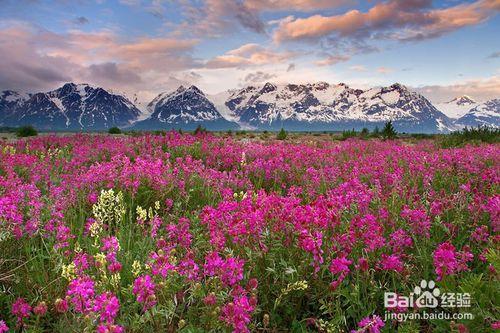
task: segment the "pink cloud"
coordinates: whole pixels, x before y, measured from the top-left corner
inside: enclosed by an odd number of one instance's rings
[[[4,28],[0,28],[0,52],[3,56],[0,66],[0,88],[35,90],[51,88],[68,81],[82,81],[125,89],[146,89],[157,84],[159,85],[174,73],[181,72],[198,66],[198,62],[192,58],[191,51],[198,41],[190,39],[160,38],[142,38],[131,40],[124,40],[111,31],[86,32],[74,30],[59,34],[20,22],[11,23]]]
[[[249,43],[242,46],[236,49],[231,50],[220,56],[215,57],[208,61],[205,66],[207,68],[227,68],[240,67],[238,68],[260,65],[264,65],[284,62],[296,56],[296,53],[290,52],[282,52],[274,51],[268,48],[265,48],[257,44]]]
[[[328,66],[336,64],[340,62],[342,62],[346,61],[350,59],[350,57],[345,55],[330,55],[325,58],[314,62],[318,66]]]
[[[340,15],[329,16],[315,15],[305,18],[299,18],[281,22],[274,34],[274,40],[279,41],[314,39],[332,35],[336,36],[364,38],[370,36],[381,37],[390,37],[399,39],[412,38],[428,38],[433,37],[468,26],[478,24],[490,18],[499,8],[499,0],[481,0],[468,4],[464,4],[442,9],[431,9],[432,1],[428,0],[415,0],[405,1],[391,0],[387,2],[378,3],[366,12],[362,12],[358,10],[352,10]],[[389,35],[383,33],[390,30]]]
[[[445,102],[462,95],[468,95],[479,101],[484,101],[489,99],[498,98],[500,95],[500,76],[496,75],[490,77],[484,78],[471,79],[461,82],[453,83],[446,85],[430,85],[413,88],[414,90],[419,92],[434,102]]]

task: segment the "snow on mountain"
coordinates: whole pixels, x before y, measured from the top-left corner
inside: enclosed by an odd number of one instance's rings
[[[267,83],[262,86],[250,86],[231,93],[225,104],[239,122],[247,123],[256,127],[276,129],[282,127],[293,129],[304,128],[315,130],[355,128],[380,126],[387,121],[392,120],[398,130],[410,132],[427,132],[446,131],[452,129],[452,124],[449,118],[438,110],[423,96],[411,91],[399,84],[395,84],[389,87],[373,88],[365,91],[351,88],[344,84],[333,85],[323,82],[298,85],[295,84],[279,85]]]
[[[474,100],[470,97],[466,95],[462,95],[464,96],[457,97],[448,102],[440,103],[436,104],[437,109],[448,116],[451,119],[457,119],[463,116],[470,110],[479,104],[479,103]]]
[[[278,129],[282,127],[289,130],[337,130],[381,127],[390,119],[399,132],[446,132],[465,126],[488,125],[499,127],[498,108],[499,100],[493,100],[483,104],[479,104],[466,95],[445,103],[447,107],[437,108],[424,97],[400,84],[363,90],[351,88],[345,84],[331,84],[324,82],[306,84],[277,84],[268,83],[231,90],[208,96],[195,86],[186,87],[181,86],[174,91],[163,92],[148,103],[141,103],[136,93],[130,100],[119,94],[85,84],[70,83],[50,92],[25,95],[10,91],[0,93],[0,125],[7,126],[33,125],[41,130],[100,130],[115,126],[149,130],[178,128],[193,129],[200,125],[212,130],[223,130],[240,128],[251,129]]]
[[[159,129],[182,128],[187,129],[196,128],[199,124],[210,129],[225,129],[222,127],[233,128],[237,128],[237,125],[225,119],[201,90],[194,86],[186,87],[180,86],[176,91],[161,93],[148,104],[148,108],[152,111],[150,116],[146,119],[138,122],[132,126],[136,129]]]
[[[16,109],[29,98],[30,98],[30,94],[25,94],[10,90],[7,90],[0,92],[0,125],[4,119],[10,116],[12,112]]]
[[[10,126],[32,125],[39,129],[46,130],[101,130],[116,126],[124,126],[129,124],[137,118],[140,112],[132,103],[123,96],[112,94],[101,88],[83,84],[68,83],[57,89],[44,93],[36,93],[9,108],[9,114],[0,120],[3,125]]]
[[[456,121],[456,124],[461,127],[466,126],[472,127],[479,126],[489,126],[497,128],[500,128],[500,99],[494,99],[478,105],[477,105]]]

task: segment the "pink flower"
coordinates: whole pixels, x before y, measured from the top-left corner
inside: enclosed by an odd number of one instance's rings
[[[113,323],[118,312],[120,307],[120,304],[118,298],[110,292],[106,292],[96,296],[94,304],[93,311],[100,314],[100,321],[102,322]]]
[[[249,280],[247,284],[247,290],[251,291],[257,289],[258,285],[258,280],[254,278],[253,278]]]
[[[411,237],[408,235],[406,231],[402,229],[398,229],[390,235],[389,245],[393,250],[395,252],[399,253],[403,253],[405,250],[413,245],[413,241]]]
[[[388,254],[382,254],[381,256],[381,260],[379,261],[379,265],[380,269],[390,271],[392,270],[401,273],[404,269],[404,265],[400,258],[400,256],[396,254],[386,255]]]
[[[380,329],[385,326],[385,324],[381,318],[377,315],[373,315],[372,317],[367,317],[361,320],[358,324],[359,329],[351,331],[353,333],[380,333],[381,331]]]
[[[94,289],[94,281],[90,277],[86,276],[82,276],[71,281],[68,286],[67,294],[70,298],[70,302],[71,302],[76,312],[83,313],[87,312],[90,306],[91,306],[91,302],[95,292]]]
[[[345,257],[342,257],[338,258],[334,258],[331,263],[329,267],[330,272],[333,274],[344,273],[348,273],[350,270],[348,266],[352,264],[352,261],[345,258]]]
[[[41,302],[33,308],[34,315],[35,314],[41,316],[45,315],[47,311],[47,306],[45,302]]]
[[[448,275],[452,275],[456,272],[458,265],[456,255],[455,248],[451,243],[446,242],[440,244],[434,252],[433,257],[435,271],[438,277],[437,280],[441,280],[444,276]]]
[[[225,285],[229,286],[233,286],[238,282],[243,279],[243,271],[244,261],[240,259],[236,258],[230,257],[226,259],[222,259],[217,252],[212,252],[205,257],[206,261],[204,267],[205,275],[210,276],[218,276]]]
[[[334,290],[341,284],[348,274],[350,270],[348,265],[352,264],[352,261],[347,259],[344,257],[339,257],[333,259],[329,267],[330,272],[335,275],[338,274],[340,275],[336,279],[331,282],[330,287],[333,291]]]
[[[97,333],[121,333],[125,332],[125,330],[122,326],[118,325],[110,324],[106,323],[102,324],[102,323],[98,325],[97,329]]]
[[[482,226],[477,227],[471,235],[471,238],[475,241],[479,243],[483,242],[487,242],[489,237],[488,227],[486,225],[482,225]]]
[[[24,319],[29,317],[31,312],[32,308],[23,298],[18,298],[12,305],[12,314],[16,316],[19,325],[22,325]]]
[[[149,275],[145,275],[139,277],[134,281],[133,292],[136,296],[138,302],[143,304],[143,311],[146,311],[152,307],[156,304],[156,297],[154,291],[155,287],[155,283],[154,283]]]
[[[366,272],[369,268],[369,264],[367,259],[363,257],[362,257],[358,259],[358,264],[356,265],[356,269],[358,269],[362,271],[362,272]]]
[[[216,295],[214,293],[210,293],[204,298],[203,302],[207,305],[215,305],[217,300]]]
[[[401,211],[401,216],[409,221],[410,226],[415,234],[425,236],[423,237],[429,238],[430,234],[431,221],[427,214],[424,210],[420,209],[410,209],[406,207]]]
[[[64,313],[68,311],[69,307],[68,303],[65,299],[61,299],[57,298],[55,302],[55,308],[58,313]]]
[[[250,332],[247,326],[251,318],[251,314],[254,310],[254,306],[247,296],[238,296],[233,298],[233,302],[226,304],[221,310],[221,315],[220,319],[233,328],[233,332],[237,333],[244,332]]]
[[[0,321],[0,333],[3,333],[8,332],[9,328],[6,324],[5,321],[1,320]]]

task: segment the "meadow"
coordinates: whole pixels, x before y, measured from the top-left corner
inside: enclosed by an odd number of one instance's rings
[[[0,141],[0,333],[9,332],[340,332],[493,332],[500,327],[499,305],[500,235],[500,144],[479,143],[445,148],[432,138],[392,140],[349,138],[334,141],[330,136],[297,136],[283,140],[202,133],[184,134],[173,132],[138,135],[52,135]],[[396,320],[386,318],[387,314],[415,314],[426,310],[418,306],[384,306],[384,293],[391,292],[404,296],[412,293],[422,280],[434,281],[441,294],[457,293],[470,295],[469,306],[433,308],[450,315],[470,313],[473,318]]]

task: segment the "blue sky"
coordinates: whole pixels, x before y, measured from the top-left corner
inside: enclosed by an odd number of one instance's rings
[[[0,89],[12,89],[28,91],[53,89],[67,81],[86,82],[148,100],[160,92],[171,90],[182,84],[195,84],[208,93],[214,93],[251,84],[323,81],[334,83],[343,82],[355,87],[363,88],[400,82],[438,102],[464,93],[481,100],[500,96],[500,0],[440,1],[422,0],[355,1],[351,0],[138,0],[20,1],[0,0],[0,51],[4,56],[0,66]]]

